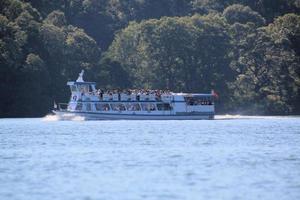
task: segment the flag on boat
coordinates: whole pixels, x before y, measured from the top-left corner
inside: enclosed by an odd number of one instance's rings
[[[219,98],[219,97],[218,93],[213,90],[212,89],[211,93],[215,98]]]

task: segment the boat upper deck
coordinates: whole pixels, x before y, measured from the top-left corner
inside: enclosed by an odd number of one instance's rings
[[[130,102],[135,101],[140,102],[144,101],[159,102],[187,102],[206,101],[213,102],[214,92],[210,93],[203,94],[197,93],[174,93],[167,89],[166,90],[154,89],[96,89],[96,82],[85,82],[82,77],[84,72],[83,70],[79,75],[78,79],[75,81],[71,81],[66,84],[70,86],[72,95],[70,101],[98,101],[105,102],[109,101],[120,102]]]

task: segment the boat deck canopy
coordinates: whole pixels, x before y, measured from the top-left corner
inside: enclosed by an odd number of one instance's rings
[[[175,95],[183,96],[190,97],[209,97],[214,96],[212,94],[208,93],[201,93],[203,94],[199,93],[195,94],[194,92],[194,94],[190,93],[175,93]]]
[[[71,81],[67,82],[67,85],[71,86],[72,85],[96,85],[96,82],[78,82]]]
[[[214,96],[211,94],[192,94],[193,97],[197,97],[210,96]]]

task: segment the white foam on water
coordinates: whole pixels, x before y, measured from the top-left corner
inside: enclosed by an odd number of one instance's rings
[[[42,121],[48,121],[46,122],[55,121],[65,121],[63,120],[72,121],[85,121],[85,118],[81,116],[75,116],[72,114],[65,114],[61,116],[49,114],[42,118]]]
[[[79,116],[74,116],[76,117],[71,117],[70,120],[73,121],[85,121],[85,117]]]
[[[297,117],[298,116],[257,116],[241,115],[233,115],[228,114],[224,115],[215,115],[215,119],[219,120],[223,120],[238,119],[285,119]]]
[[[242,116],[240,115],[231,115],[227,114],[225,115],[215,115],[215,119],[219,120],[222,119],[241,119]]]
[[[299,118],[299,116],[258,116],[240,115],[233,115],[227,114],[225,115],[215,115],[215,119],[218,120],[228,120],[247,119],[283,119],[296,118],[294,117]],[[85,117],[81,116],[75,116],[72,114],[65,114],[61,116],[50,114],[49,114],[42,118],[42,121],[50,122],[51,121],[85,121],[86,119]]]
[[[42,118],[42,121],[56,121],[60,120],[58,116],[57,115],[50,114],[46,115],[46,116]]]

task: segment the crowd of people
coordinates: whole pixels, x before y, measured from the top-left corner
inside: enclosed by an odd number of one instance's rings
[[[108,97],[112,98],[117,95],[118,96],[118,100],[121,100],[121,97],[127,95],[127,97],[130,101],[131,97],[136,98],[136,100],[140,100],[141,97],[145,97],[146,96],[155,98],[155,100],[160,100],[162,95],[171,95],[171,91],[169,90],[156,90],[140,89],[136,89],[118,90],[119,89],[111,90],[103,90],[99,89],[98,91],[97,89],[97,95],[100,97],[101,101],[104,97],[105,96],[110,96]]]
[[[169,90],[158,90],[140,89],[133,89],[121,90],[117,89],[111,90],[103,90],[99,89],[98,91],[97,89],[98,94],[111,94],[109,95],[116,94],[125,94],[129,95],[133,94],[138,95],[147,95],[154,94],[158,96],[164,94],[171,94],[171,91]]]

